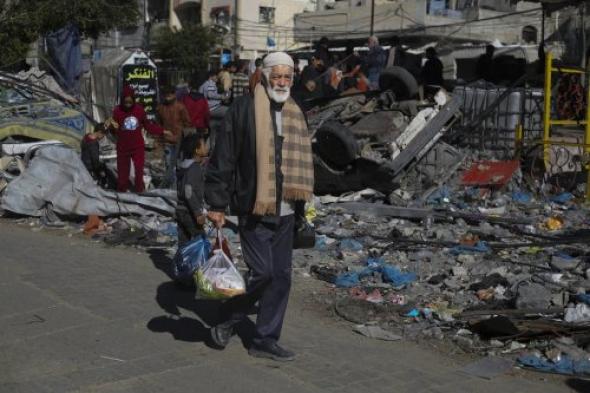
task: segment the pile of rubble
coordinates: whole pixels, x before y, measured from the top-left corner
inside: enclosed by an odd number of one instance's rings
[[[515,168],[499,188],[489,184],[478,186],[472,184],[474,168],[490,170],[490,165],[475,163],[466,167],[463,176],[434,191],[422,205],[397,207],[385,204],[386,197],[371,189],[341,198],[321,197],[316,199],[314,223],[319,234],[315,249],[308,252],[313,262],[308,266],[310,274],[333,285],[335,289],[334,307],[337,314],[358,325],[356,329],[369,336],[386,340],[395,338],[451,340],[464,351],[509,357],[523,366],[543,371],[571,374],[590,374],[590,248],[589,211],[574,194],[541,195],[523,191],[520,173]],[[408,205],[416,205],[415,201],[408,201]]]

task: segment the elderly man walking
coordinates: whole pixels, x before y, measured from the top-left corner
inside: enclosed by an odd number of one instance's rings
[[[290,96],[294,73],[294,63],[290,56],[282,52],[275,52],[264,58],[262,83],[257,85],[253,94],[239,97],[228,110],[207,170],[205,185],[205,198],[209,208],[209,219],[219,227],[224,226],[226,206],[239,218],[239,231],[244,260],[250,269],[246,294],[231,299],[223,305],[223,321],[210,330],[213,343],[223,348],[228,344],[236,324],[243,320],[258,301],[259,306],[256,324],[256,333],[248,354],[280,361],[294,360],[295,354],[278,344],[280,337],[291,285],[291,269],[295,211],[301,209],[304,203],[312,198],[314,181],[311,142],[303,113]]]

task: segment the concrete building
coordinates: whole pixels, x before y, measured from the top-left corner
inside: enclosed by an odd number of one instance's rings
[[[311,0],[202,0],[202,16],[203,24],[210,24],[215,26],[219,31],[224,33],[224,47],[230,49],[242,59],[254,59],[270,50],[288,50],[298,47],[294,37],[294,16],[307,10],[314,10],[315,2]]]
[[[497,40],[504,43],[515,44],[538,42],[541,28],[541,12],[538,4],[508,0],[375,0],[374,22],[373,26],[375,34],[382,36],[402,35],[407,38],[412,37],[423,37],[426,41],[443,37],[448,41],[492,41]],[[310,43],[324,36],[337,40],[364,39],[369,35],[371,24],[371,0],[337,0],[333,1],[319,0],[315,11],[295,15],[295,37],[297,41]]]

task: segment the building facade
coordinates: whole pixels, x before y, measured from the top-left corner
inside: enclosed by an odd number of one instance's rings
[[[448,40],[463,41],[495,41],[513,44],[529,43],[539,41],[540,37],[534,37],[535,32],[540,33],[541,15],[538,4],[508,0],[417,0],[413,1],[399,0],[375,0],[375,6],[373,22],[373,32],[379,36],[388,35],[423,36],[429,39],[444,37]],[[309,43],[324,36],[338,40],[366,38],[371,30],[371,0],[341,0],[333,1],[321,0],[314,12],[302,13],[295,16],[295,37],[297,41]],[[539,11],[521,13],[535,8]]]
[[[295,41],[294,32],[294,16],[307,10],[314,10],[315,2],[311,0],[202,0],[202,15],[203,24],[214,26],[219,32],[224,34],[224,47],[232,52],[232,56],[252,60],[269,51],[294,49],[299,44]]]

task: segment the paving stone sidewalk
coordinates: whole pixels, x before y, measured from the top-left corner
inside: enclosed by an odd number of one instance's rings
[[[442,356],[407,342],[384,342],[370,340],[353,333],[346,327],[307,309],[295,289],[288,313],[283,342],[298,353],[298,360],[288,364],[279,364],[249,357],[239,336],[223,352],[207,346],[207,325],[215,319],[215,303],[194,300],[192,292],[179,290],[165,273],[168,259],[160,253],[111,248],[79,238],[69,238],[58,233],[34,232],[27,228],[0,222],[0,392],[60,393],[65,392],[212,392],[302,393],[311,392],[450,392],[507,392],[590,392],[590,382],[578,380],[552,380],[546,383],[542,377],[502,376],[489,381],[464,375],[456,371],[461,367]],[[247,339],[250,328],[244,324],[240,334]]]

